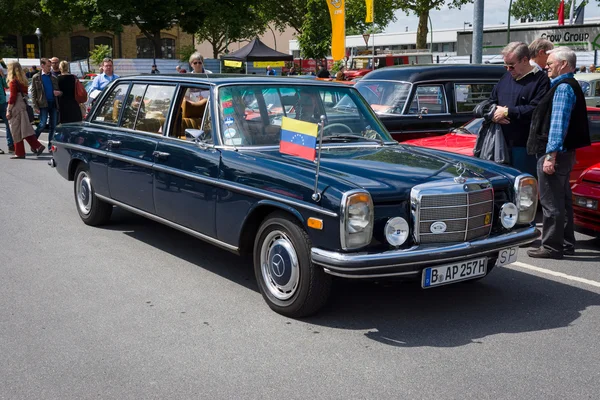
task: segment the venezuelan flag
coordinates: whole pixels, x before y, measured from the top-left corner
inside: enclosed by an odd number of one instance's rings
[[[280,148],[279,152],[304,158],[314,162],[316,155],[316,147],[318,132],[318,124],[293,119],[286,117],[282,117]]]

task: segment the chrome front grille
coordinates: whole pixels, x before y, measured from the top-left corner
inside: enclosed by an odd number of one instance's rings
[[[452,180],[425,184],[416,186],[411,193],[411,202],[415,242],[424,244],[458,242],[468,241],[489,236],[492,226],[492,221],[494,202],[494,192],[488,180],[477,178],[470,178],[464,183],[457,183]],[[433,225],[439,229],[432,229]]]

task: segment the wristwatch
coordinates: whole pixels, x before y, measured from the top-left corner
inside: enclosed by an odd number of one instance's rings
[[[550,154],[546,154],[545,159],[545,161],[552,161],[556,158]]]
[[[503,117],[508,117],[508,109],[506,109],[503,114],[505,116]]]

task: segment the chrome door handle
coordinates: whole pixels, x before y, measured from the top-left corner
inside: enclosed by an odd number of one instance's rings
[[[162,152],[158,151],[154,151],[153,154],[154,157],[158,159],[166,159],[169,157],[170,153]]]
[[[453,120],[443,120],[439,122],[444,123],[452,124],[453,122]]]
[[[108,147],[111,148],[116,148],[120,147],[121,143],[122,142],[118,141],[108,140],[107,143]]]

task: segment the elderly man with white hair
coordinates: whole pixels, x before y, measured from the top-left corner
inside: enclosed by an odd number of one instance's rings
[[[540,248],[528,251],[529,257],[538,258],[563,259],[563,255],[574,255],[576,242],[574,232],[572,198],[569,176],[575,161],[575,149],[590,145],[590,139],[585,98],[581,88],[574,76],[576,65],[576,55],[570,48],[560,47],[550,51],[547,63],[548,75],[551,80],[551,88],[541,100],[533,114],[531,128],[527,145],[528,154],[536,155],[540,194],[540,200],[543,211],[543,223],[542,244]]]

